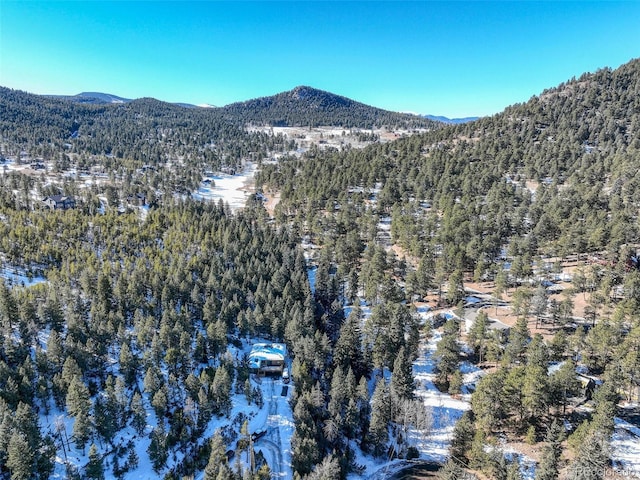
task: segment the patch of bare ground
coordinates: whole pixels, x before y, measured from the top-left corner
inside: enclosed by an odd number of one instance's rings
[[[465,281],[464,285],[467,288],[474,291],[485,294],[492,294],[496,285],[492,282],[471,282]]]
[[[280,192],[272,192],[270,193],[265,193],[264,196],[266,198],[266,202],[264,204],[265,208],[267,211],[270,217],[274,217],[275,213],[275,206],[279,203],[280,199]]]
[[[539,183],[531,180],[527,180],[525,184],[527,189],[531,192],[534,193],[536,192],[539,186]]]

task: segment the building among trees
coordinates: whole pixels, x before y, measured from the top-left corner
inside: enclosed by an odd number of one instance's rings
[[[249,362],[250,370],[255,373],[273,373],[282,374],[284,369],[287,352],[286,345],[275,343],[270,344],[264,343],[258,343],[253,345],[249,357]]]
[[[70,196],[60,195],[55,195],[44,198],[43,201],[44,205],[52,210],[65,210],[75,208],[76,204],[74,197]]]

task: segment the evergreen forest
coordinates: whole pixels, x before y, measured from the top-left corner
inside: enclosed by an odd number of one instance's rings
[[[264,406],[261,388],[241,351],[253,338],[286,344],[291,360],[290,408],[292,425],[289,478],[314,480],[357,478],[371,475],[364,463],[419,458],[434,422],[421,397],[416,364],[433,344],[434,387],[453,398],[469,398],[469,407],[455,424],[438,478],[524,478],[518,460],[502,451],[504,441],[535,447],[535,479],[602,479],[613,467],[612,435],[628,404],[640,401],[640,281],[638,212],[640,207],[640,60],[634,60],[615,70],[606,68],[571,79],[497,115],[454,126],[385,111],[305,86],[271,97],[213,109],[188,108],[145,98],[118,105],[81,103],[0,88],[0,268],[5,278],[0,278],[0,479],[65,478],[130,478],[144,462],[134,445],[144,441],[153,478],[268,479],[276,468],[254,451],[252,431],[231,415],[237,395],[250,405]],[[324,146],[302,150],[286,134],[246,129],[246,125],[403,129],[403,138],[359,148]],[[249,163],[257,165],[254,190],[241,210],[192,196],[207,172],[241,170]],[[488,304],[468,323],[469,285],[483,285],[490,289]],[[52,210],[41,205],[43,197],[73,195],[76,208]],[[491,317],[507,305],[515,320],[506,330],[491,328]],[[569,266],[572,280],[559,296],[547,289]],[[464,382],[463,363],[481,371],[471,388]],[[437,313],[425,321],[418,308],[426,304]],[[9,272],[20,272],[35,283],[14,281]],[[135,195],[145,195],[144,208],[131,205]],[[212,432],[209,425],[227,422],[228,428]],[[8,167],[31,164],[29,172]],[[80,181],[85,171],[98,180]],[[264,199],[276,199],[269,210]]]

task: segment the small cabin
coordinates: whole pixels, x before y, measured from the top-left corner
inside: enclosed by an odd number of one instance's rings
[[[249,367],[252,373],[258,373],[281,374],[285,368],[286,354],[287,356],[286,345],[274,343],[258,343],[253,345],[249,357]]]
[[[146,195],[143,193],[136,193],[136,194],[128,196],[127,198],[127,202],[132,205],[139,206],[144,206],[147,204]]]

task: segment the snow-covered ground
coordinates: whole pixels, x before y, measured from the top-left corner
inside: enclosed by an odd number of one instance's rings
[[[5,279],[5,282],[10,285],[21,286],[32,286],[36,284],[41,283],[46,281],[44,277],[36,275],[29,276],[25,271],[18,269],[7,267],[3,268],[0,268],[0,277]]]
[[[433,422],[432,432],[428,439],[419,446],[421,456],[427,459],[442,462],[446,461],[454,425],[466,410],[470,409],[470,393],[463,394],[458,398],[454,398],[450,395],[439,391],[435,386],[433,382],[435,378],[435,367],[433,355],[441,338],[441,332],[435,331],[427,343],[422,347],[419,358],[414,362],[414,373],[417,385],[416,395],[423,400],[425,406],[432,408]],[[468,365],[464,374],[464,385],[467,386],[478,379],[478,370]]]
[[[621,474],[631,478],[640,478],[640,427],[631,424],[617,416],[615,419],[615,430],[612,437],[611,444],[613,466],[616,471]]]
[[[433,426],[431,434],[419,446],[421,458],[442,463],[446,462],[455,424],[466,410],[470,410],[471,392],[473,387],[483,374],[481,370],[469,362],[460,363],[460,369],[463,374],[463,393],[455,398],[448,394],[440,392],[434,385],[435,373],[435,365],[433,355],[442,336],[440,332],[434,331],[427,344],[423,346],[419,357],[414,363],[414,374],[418,385],[415,393],[433,412]],[[510,457],[516,456],[520,462],[522,475],[526,479],[533,479],[535,471],[535,461],[518,452],[505,448],[504,452]]]
[[[265,378],[262,384],[262,389],[265,406],[251,424],[252,431],[266,430],[266,435],[254,443],[255,450],[261,450],[271,469],[273,479],[292,479],[291,437],[294,431],[294,427],[291,409],[288,401],[293,385],[284,385],[281,378]]]
[[[229,205],[233,212],[245,206],[246,200],[250,196],[254,189],[253,180],[256,170],[256,164],[249,163],[243,172],[234,175],[226,174],[218,174],[211,176],[205,177],[198,190],[192,193],[193,198],[204,200],[217,201],[221,200]],[[207,182],[208,179],[211,183]]]
[[[280,377],[267,377],[263,378],[251,375],[251,385],[261,390],[264,403],[261,409],[256,403],[249,403],[243,393],[232,395],[232,409],[228,416],[212,417],[202,437],[204,441],[213,436],[218,429],[230,428],[237,433],[240,429],[237,420],[247,418],[250,433],[266,430],[266,434],[254,442],[253,447],[255,452],[261,451],[272,471],[272,478],[287,480],[292,479],[291,456],[291,438],[294,428],[289,400],[294,387],[291,383],[286,385]],[[83,450],[77,449],[72,439],[74,419],[53,407],[48,414],[42,413],[40,417],[40,423],[45,433],[53,435],[59,446],[62,438],[66,448],[59,450],[52,479],[62,479],[67,478],[65,463],[73,464],[81,473],[89,461],[88,454],[91,440]],[[172,467],[178,464],[185,458],[183,452],[170,453],[166,468],[158,474],[154,472],[147,450],[150,444],[149,435],[158,424],[156,416],[148,398],[144,395],[147,425],[143,434],[139,436],[131,426],[120,431],[115,438],[114,444],[125,444],[132,439],[139,462],[136,468],[126,473],[124,478],[131,480],[147,480],[151,478],[160,478]],[[105,456],[105,480],[115,479],[113,472],[113,456]],[[238,461],[247,469],[249,465],[246,449],[231,460],[231,465]],[[111,448],[96,441],[96,444],[102,454]],[[241,351],[237,351],[238,355],[249,352],[250,344],[246,343]],[[204,479],[204,473],[200,472],[196,479]],[[233,450],[236,445],[235,441],[227,447]],[[124,464],[126,457],[118,462]]]

